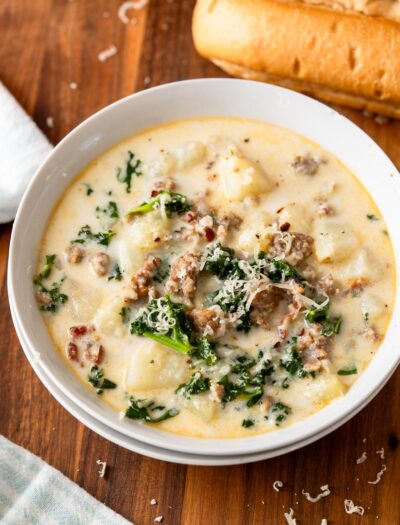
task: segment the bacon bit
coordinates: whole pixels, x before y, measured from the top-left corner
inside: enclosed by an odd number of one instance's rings
[[[88,326],[84,325],[80,325],[82,326],[73,326],[69,328],[69,332],[72,337],[79,337],[87,333],[89,330]]]
[[[73,360],[78,360],[78,348],[76,344],[72,342],[69,342],[67,346],[67,353],[68,359]]]
[[[215,234],[214,230],[208,227],[205,227],[204,230],[206,238],[208,242],[212,242],[215,238]]]
[[[284,223],[280,226],[280,229],[282,232],[287,231],[290,229],[290,223],[286,222]]]
[[[184,215],[183,220],[184,220],[189,223],[190,223],[196,220],[197,218],[196,214],[193,214],[195,213],[189,211],[189,212]]]
[[[92,348],[94,347],[90,345],[84,353],[84,358],[96,364],[100,364],[102,362],[104,355],[104,349],[102,345],[99,345],[94,348]]]

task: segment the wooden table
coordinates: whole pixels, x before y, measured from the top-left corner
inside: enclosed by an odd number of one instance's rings
[[[334,433],[310,446],[282,457],[254,464],[225,468],[187,467],[145,458],[110,443],[81,425],[59,405],[41,384],[27,362],[13,328],[8,305],[6,282],[6,263],[11,226],[0,226],[0,350],[2,370],[0,384],[0,432],[13,441],[39,455],[100,500],[138,525],[152,524],[156,516],[163,515],[165,525],[285,524],[284,511],[292,507],[300,525],[318,525],[327,517],[329,525],[360,524],[400,524],[400,456],[398,450],[400,427],[400,369],[371,404],[352,420]],[[133,92],[162,83],[188,78],[224,76],[218,69],[197,55],[192,45],[190,26],[194,0],[153,0],[149,6],[135,13],[136,23],[125,25],[118,19],[117,10],[122,0],[36,0],[29,2],[2,0],[0,6],[0,78],[54,144],[84,119],[106,105]],[[355,111],[341,110],[376,140],[400,167],[400,123],[379,124]],[[315,495],[328,483],[332,494],[317,503],[309,503],[301,493],[302,488]],[[387,470],[379,485],[368,484],[380,469],[381,459],[374,451],[385,448]],[[365,516],[345,514],[343,501],[348,498],[365,507]],[[98,61],[98,54],[111,45],[116,45],[118,53],[104,62]],[[108,478],[99,478],[97,458],[107,461],[110,468]],[[280,494],[273,490],[274,480],[282,480],[284,484]],[[358,466],[355,461],[366,450],[369,459]],[[46,126],[47,117],[53,117],[54,127]],[[157,506],[150,505],[151,498],[156,498]]]

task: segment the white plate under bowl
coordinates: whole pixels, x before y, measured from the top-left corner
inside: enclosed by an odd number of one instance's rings
[[[10,308],[16,331],[27,358],[35,372],[43,384],[52,394],[59,403],[73,416],[79,421],[93,431],[112,442],[133,452],[155,459],[181,464],[203,466],[225,466],[250,463],[268,459],[293,451],[310,443],[315,440],[306,441],[284,449],[280,449],[269,452],[261,452],[254,454],[226,456],[211,456],[181,453],[163,448],[158,448],[136,440],[134,438],[124,435],[100,422],[95,419],[76,405],[55,385],[42,368],[40,362],[40,356],[33,353],[28,344],[24,339],[15,315],[12,298],[10,298]]]
[[[333,430],[356,414],[382,387],[396,368],[400,358],[398,339],[400,323],[399,283],[396,284],[396,298],[393,315],[384,340],[375,358],[347,394],[307,419],[272,433],[237,439],[204,439],[175,435],[128,420],[120,420],[118,414],[87,390],[69,370],[59,353],[55,351],[42,318],[36,307],[32,282],[41,237],[52,209],[71,181],[86,165],[111,146],[142,129],[169,121],[183,118],[213,116],[234,116],[256,119],[287,128],[305,136],[329,150],[351,169],[374,198],[386,223],[394,248],[396,274],[400,269],[400,230],[397,223],[400,179],[396,168],[381,149],[358,127],[330,108],[310,98],[283,88],[261,83],[230,79],[203,79],[169,84],[138,93],[114,103],[85,121],[60,142],[37,172],[28,189],[19,208],[12,235],[9,262],[9,286],[14,298],[15,315],[24,338],[31,348],[40,350],[42,368],[47,377],[77,406],[96,420],[124,435],[154,446],[189,454],[222,456],[241,455],[275,451],[313,440]]]

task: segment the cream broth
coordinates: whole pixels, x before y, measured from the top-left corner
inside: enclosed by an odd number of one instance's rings
[[[52,341],[74,373],[103,401],[137,421],[156,421],[158,428],[179,434],[207,437],[238,437],[273,431],[303,419],[344,394],[367,367],[383,338],[391,314],[395,276],[390,240],[377,207],[363,187],[332,154],[293,132],[263,123],[232,118],[211,118],[175,122],[137,134],[103,154],[74,180],[54,210],[43,238],[34,286]]]

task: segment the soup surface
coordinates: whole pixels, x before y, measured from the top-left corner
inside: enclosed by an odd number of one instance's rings
[[[363,187],[333,155],[295,133],[263,123],[232,118],[209,118],[175,122],[137,134],[100,156],[74,180],[58,204],[45,230],[34,285],[38,302],[54,344],[76,375],[102,400],[131,419],[157,424],[159,428],[180,434],[207,437],[237,437],[272,431],[303,419],[344,394],[370,363],[384,336],[391,312],[395,277],[390,240],[377,207]]]

